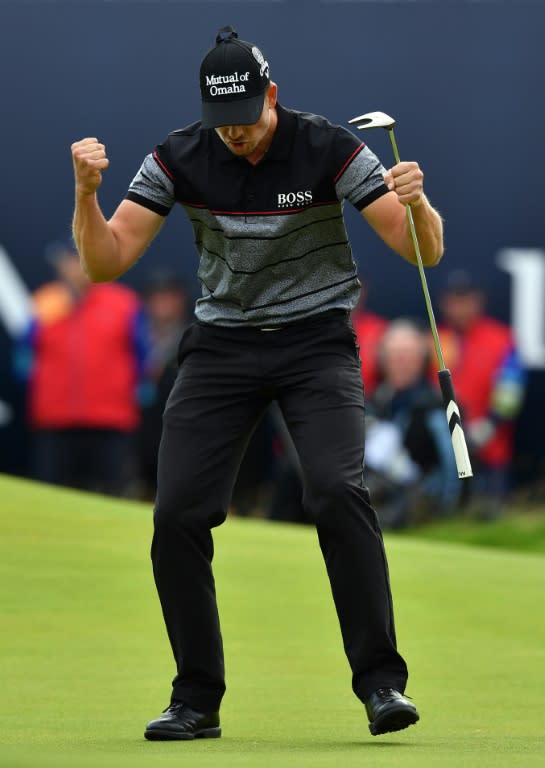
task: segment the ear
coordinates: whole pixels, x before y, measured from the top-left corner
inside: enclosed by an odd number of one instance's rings
[[[271,109],[275,107],[277,102],[277,94],[278,88],[276,83],[271,81],[269,85],[266,97],[267,103],[269,108]]]

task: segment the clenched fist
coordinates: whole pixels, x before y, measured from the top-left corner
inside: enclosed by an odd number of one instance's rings
[[[400,202],[405,205],[418,206],[422,202],[423,194],[423,181],[424,175],[417,162],[400,162],[389,170],[384,177],[384,181],[388,188],[396,193]]]
[[[71,149],[72,154],[76,187],[76,192],[85,195],[90,195],[94,193],[100,185],[102,180],[102,171],[108,167],[109,163],[104,145],[98,142],[98,138],[86,138],[72,144]]]

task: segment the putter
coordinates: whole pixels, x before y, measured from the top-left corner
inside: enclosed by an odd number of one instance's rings
[[[467,478],[473,476],[468,450],[461,422],[460,412],[456,400],[450,371],[446,367],[427,283],[414,221],[410,205],[405,206],[410,231],[415,251],[420,279],[423,291],[437,359],[440,367],[438,377],[449,426],[455,459],[459,478]],[[400,162],[400,157],[394,133],[395,119],[382,112],[370,112],[349,120],[349,124],[356,125],[361,130],[376,128],[385,128],[388,132],[396,164]]]

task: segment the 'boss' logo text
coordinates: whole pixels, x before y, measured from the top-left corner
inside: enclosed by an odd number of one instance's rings
[[[312,195],[312,191],[308,190],[303,191],[284,193],[278,193],[278,207],[280,208],[298,206],[312,203],[313,196]]]

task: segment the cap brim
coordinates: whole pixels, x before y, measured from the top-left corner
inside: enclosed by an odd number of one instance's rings
[[[263,110],[263,106],[265,97],[265,92],[256,96],[248,98],[221,102],[201,102],[202,112],[202,127],[206,129],[219,127],[229,125],[248,125],[256,123],[259,119]]]

